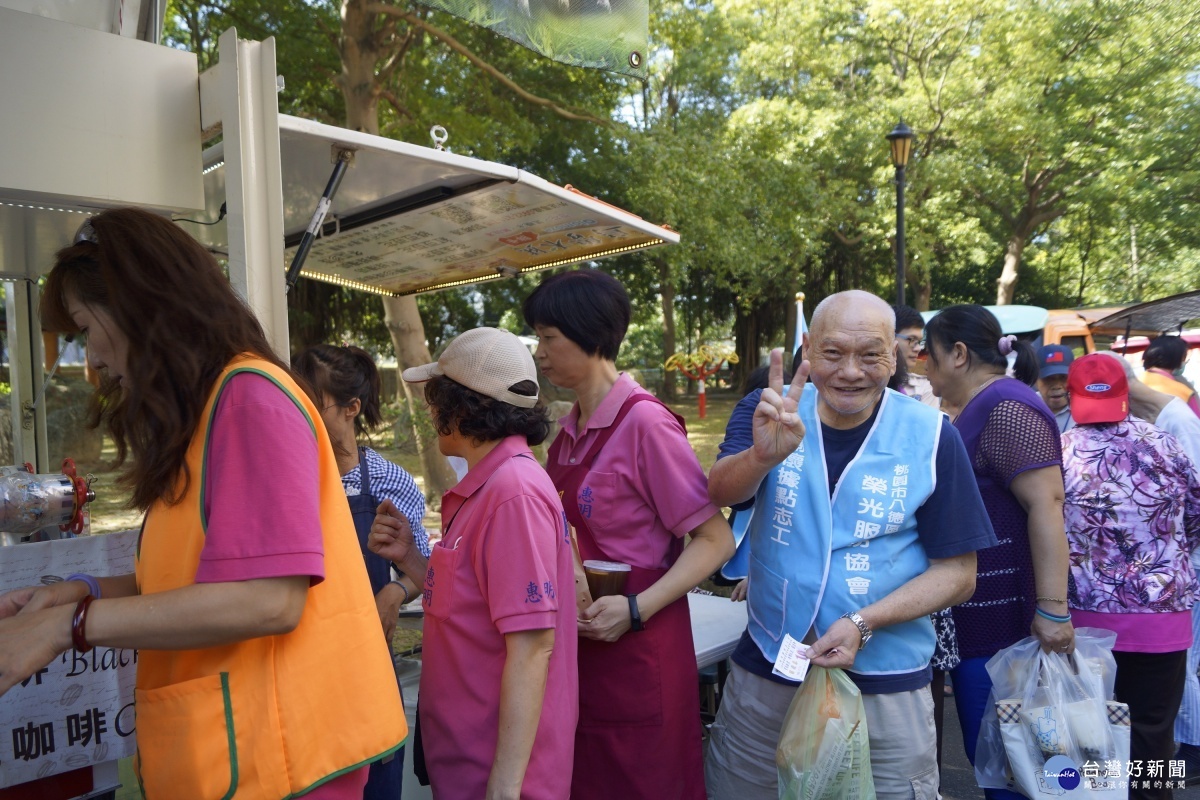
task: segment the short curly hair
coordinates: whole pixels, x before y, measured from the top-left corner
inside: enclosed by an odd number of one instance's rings
[[[449,435],[454,431],[479,443],[494,441],[513,435],[523,435],[531,447],[540,444],[549,436],[550,424],[548,411],[541,401],[531,408],[521,408],[479,393],[445,376],[435,376],[425,384],[425,398],[431,409],[435,426],[440,435]],[[528,396],[538,396],[538,385],[531,381],[522,381],[508,388],[513,393]]]

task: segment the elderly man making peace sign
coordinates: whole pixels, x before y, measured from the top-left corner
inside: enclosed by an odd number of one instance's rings
[[[718,505],[754,504],[748,589],[749,625],[732,657],[734,665],[711,737],[705,772],[709,798],[748,800],[778,797],[774,747],[797,683],[771,671],[787,637],[812,644],[812,664],[844,668],[863,694],[876,790],[880,798],[937,797],[938,781],[929,662],[936,642],[928,614],[968,599],[974,591],[976,551],[996,544],[959,434],[938,411],[886,388],[897,359],[893,311],[881,299],[859,290],[834,294],[818,305],[804,347],[805,358],[789,387],[782,385],[782,351],[770,353],[770,386],[743,399],[734,412],[709,481],[710,498]]]

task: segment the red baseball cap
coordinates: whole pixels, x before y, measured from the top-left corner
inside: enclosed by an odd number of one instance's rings
[[[1115,423],[1124,420],[1128,414],[1128,384],[1123,368],[1112,358],[1099,354],[1091,354],[1078,359],[1071,364],[1068,375],[1071,416],[1079,424]]]

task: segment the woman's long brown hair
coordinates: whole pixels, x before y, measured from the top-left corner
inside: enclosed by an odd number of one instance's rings
[[[58,252],[55,265],[46,282],[41,302],[42,325],[48,331],[77,332],[78,328],[67,311],[66,298],[108,312],[128,342],[127,388],[106,374],[93,398],[89,427],[106,426],[116,445],[116,466],[125,465],[118,482],[132,491],[130,506],[144,511],[160,499],[173,504],[183,497],[192,478],[184,460],[212,386],[223,369],[237,354],[249,353],[288,369],[274,354],[257,319],[232,289],[214,258],[198,242],[166,218],[134,207],[106,211],[91,218],[88,238]]]

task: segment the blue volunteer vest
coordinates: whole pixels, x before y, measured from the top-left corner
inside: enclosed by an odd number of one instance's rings
[[[886,390],[871,431],[830,494],[815,385],[807,384],[798,407],[807,432],[800,446],[766,476],[755,498],[755,512],[750,531],[749,599],[749,633],[765,657],[774,663],[785,632],[801,642],[811,628],[820,636],[841,616],[880,600],[927,569],[930,564],[918,537],[915,513],[935,489],[935,463],[943,415],[914,399]],[[912,672],[927,667],[935,646],[935,634],[928,616],[876,630],[870,644],[856,657],[853,673],[882,675]]]

